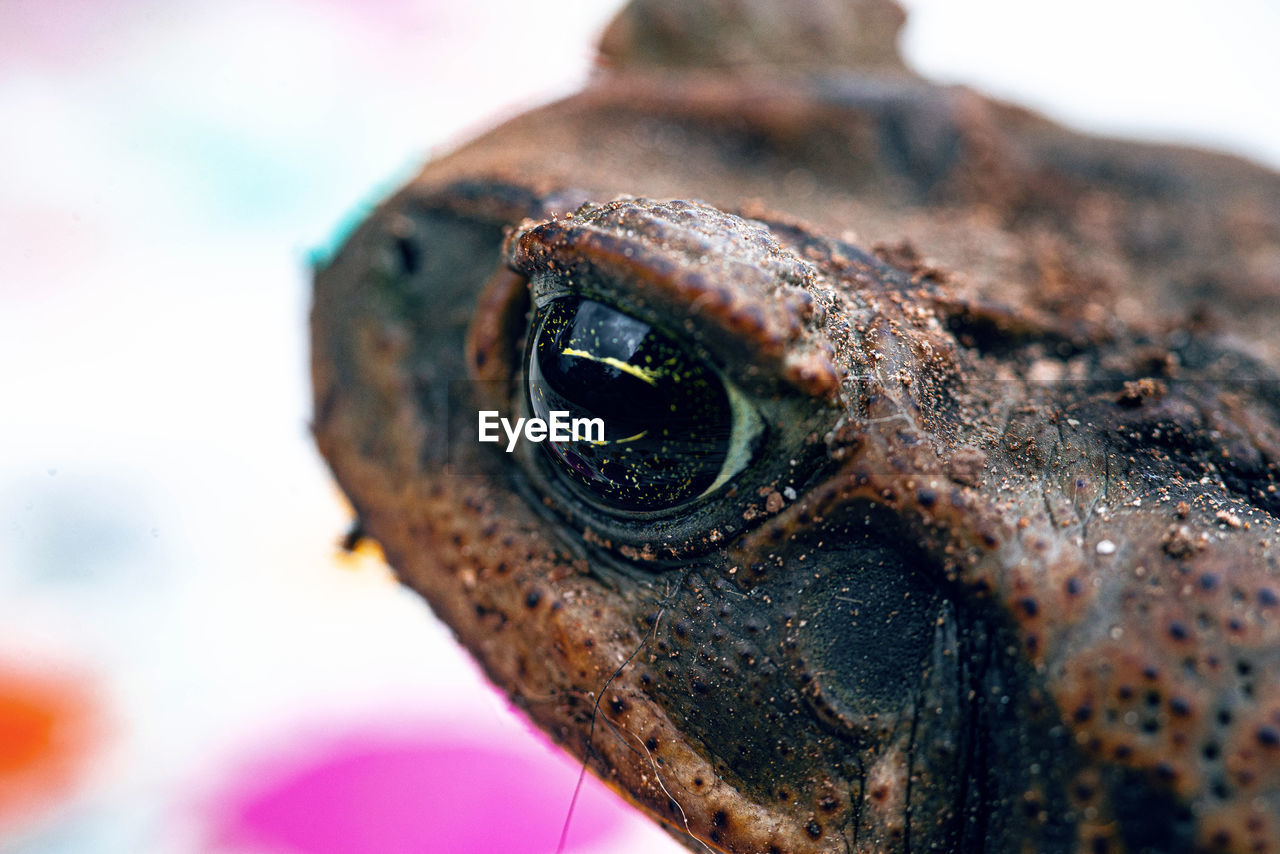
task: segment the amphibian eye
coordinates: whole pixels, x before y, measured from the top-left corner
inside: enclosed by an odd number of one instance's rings
[[[760,430],[760,419],[743,395],[708,365],[649,324],[598,301],[577,297],[564,297],[546,304],[535,319],[526,372],[529,404],[535,416],[550,421],[554,412],[568,412],[568,419],[601,419],[604,434],[588,435],[585,429],[568,442],[547,442],[542,444],[572,488],[608,508],[641,512],[673,508],[716,490],[750,463],[751,451]]]

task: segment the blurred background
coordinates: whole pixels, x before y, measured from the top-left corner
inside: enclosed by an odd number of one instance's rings
[[[419,600],[398,588],[374,555],[338,556],[349,517],[308,437],[308,259],[331,248],[333,237],[425,160],[506,116],[575,90],[589,73],[592,41],[617,4],[572,0],[554,3],[312,0],[0,0],[0,853],[354,852],[554,852],[578,770],[532,733],[491,688]],[[1280,5],[1273,1],[1024,3],[1013,0],[915,0],[904,46],[912,63],[938,80],[968,83],[1095,131],[1221,147],[1280,168]],[[568,852],[683,851],[595,783],[578,804]]]

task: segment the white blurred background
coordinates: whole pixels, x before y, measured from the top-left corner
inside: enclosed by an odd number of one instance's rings
[[[3,0],[0,4],[0,853],[131,852],[553,852],[577,772],[525,729],[416,598],[399,589],[373,557],[339,560],[334,546],[350,520],[308,437],[308,258],[421,162],[503,117],[574,90],[588,74],[592,40],[617,3],[239,0]],[[1219,146],[1280,168],[1280,4],[1267,0],[1028,3],[1011,0],[913,0],[904,49],[915,66],[944,82],[965,82],[1094,131]],[[594,786],[579,808],[569,852],[682,851]]]

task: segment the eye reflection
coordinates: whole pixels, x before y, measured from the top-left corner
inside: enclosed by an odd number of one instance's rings
[[[626,511],[654,511],[678,506],[715,489],[746,465],[759,423],[754,411],[710,367],[653,327],[606,304],[581,297],[565,297],[546,304],[535,319],[526,368],[528,400],[534,416],[550,421],[552,411],[567,411],[570,418],[600,418],[605,423],[603,441],[579,440],[541,444],[569,483],[599,504]]]

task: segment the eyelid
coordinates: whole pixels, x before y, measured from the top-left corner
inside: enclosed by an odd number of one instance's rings
[[[754,449],[763,433],[764,425],[760,415],[743,392],[721,374],[721,380],[729,396],[732,416],[729,453],[716,479],[699,498],[713,494],[748,467],[754,457]]]
[[[649,321],[679,318],[688,341],[709,354],[740,387],[758,397],[797,394],[835,404],[841,389],[833,348],[813,307],[815,291],[828,292],[829,274],[804,256],[786,228],[776,232],[770,223],[738,216],[696,201],[620,197],[609,202],[587,204],[567,216],[541,221],[527,220],[510,233],[503,246],[506,264],[529,277],[539,304],[562,292],[589,293]]]

